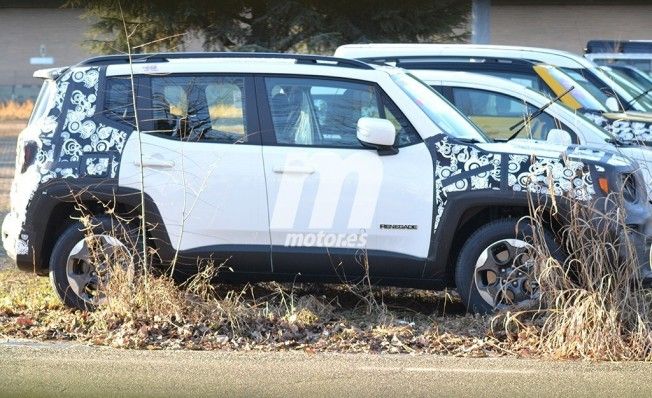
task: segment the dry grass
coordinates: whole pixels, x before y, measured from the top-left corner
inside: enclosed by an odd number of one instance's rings
[[[0,336],[46,339],[66,339],[124,348],[171,349],[292,350],[316,351],[404,353],[417,352],[473,356],[502,355],[506,352],[499,341],[487,334],[489,319],[465,315],[457,298],[449,294],[400,289],[370,289],[368,282],[363,281],[358,285],[319,286],[270,283],[237,286],[214,284],[217,272],[229,272],[227,265],[208,261],[203,262],[197,275],[179,286],[167,274],[156,275],[150,267],[137,266],[129,259],[112,257],[111,277],[102,289],[106,296],[106,303],[93,312],[72,311],[59,304],[45,278],[40,278],[10,270],[0,272]],[[106,253],[97,252],[92,255],[99,262],[106,260]],[[84,218],[89,230],[93,228],[92,219]],[[455,313],[448,315],[441,313],[445,309]]]
[[[0,273],[0,336],[46,339],[63,339],[124,348],[159,349],[300,350],[310,352],[327,351],[350,352],[427,353],[466,356],[504,355],[508,352],[503,343],[487,334],[489,319],[461,314],[459,301],[443,302],[451,298],[429,292],[393,289],[376,289],[374,300],[384,300],[388,309],[382,314],[369,314],[366,303],[348,289],[341,286],[284,285],[273,283],[238,286],[211,285],[209,289],[196,279],[181,287],[166,276],[151,277],[145,289],[141,280],[131,286],[118,282],[124,276],[119,269],[110,283],[111,297],[107,305],[94,312],[72,311],[61,306],[51,292],[46,279],[8,270]],[[445,306],[456,310],[457,314],[442,315],[439,311]]]
[[[34,105],[33,101],[29,100],[21,103],[13,101],[9,101],[0,103],[0,121],[6,121],[25,120],[29,119]]]
[[[626,230],[624,209],[616,203],[613,209],[604,214],[596,214],[580,204],[573,204],[569,225],[565,229],[567,250],[573,256],[564,264],[552,263],[539,274],[539,283],[542,289],[544,302],[549,308],[545,322],[541,328],[539,346],[545,351],[556,357],[572,357],[611,360],[652,360],[652,310],[649,292],[641,287],[639,266],[634,245],[627,235],[614,233],[614,229]],[[613,198],[613,202],[620,202],[620,198]]]
[[[208,349],[285,350],[406,353],[413,352],[482,356],[505,354],[496,338],[486,335],[488,319],[463,314],[459,300],[451,295],[401,289],[371,289],[366,279],[358,285],[319,286],[270,283],[236,286],[214,284],[217,272],[230,272],[225,264],[205,261],[200,264],[200,272],[180,286],[166,274],[156,274],[151,267],[144,267],[122,252],[108,254],[98,245],[91,245],[92,258],[99,264],[111,260],[111,277],[101,289],[106,296],[106,302],[94,312],[71,311],[59,304],[46,280],[12,270],[0,272],[0,336],[52,339],[67,339],[117,347],[155,349]],[[87,228],[87,240],[96,239],[94,218],[85,217],[80,219]],[[442,309],[455,311],[455,315],[442,315]],[[122,232],[114,231],[115,236],[123,236]],[[135,239],[131,244],[139,248]]]
[[[613,209],[600,214],[583,203],[572,203],[570,215],[562,232],[568,258],[563,264],[551,257],[544,242],[541,229],[535,232],[534,238],[538,259],[537,281],[540,288],[541,303],[539,308],[497,315],[493,320],[494,330],[500,330],[499,334],[520,348],[525,348],[552,358],[579,358],[597,360],[652,360],[652,312],[650,291],[641,287],[639,267],[633,242],[624,234],[614,232],[627,230],[624,220],[624,211],[619,198],[611,198]],[[544,225],[547,220],[541,207],[532,210],[532,215],[535,225]]]

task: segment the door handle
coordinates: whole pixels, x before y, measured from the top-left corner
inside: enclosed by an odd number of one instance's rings
[[[149,157],[144,157],[142,160],[138,159],[134,160],[134,165],[141,167],[166,168],[171,168],[175,166],[174,161],[167,160]]]
[[[312,174],[316,171],[313,167],[309,166],[275,166],[273,169],[274,173],[283,174]]]

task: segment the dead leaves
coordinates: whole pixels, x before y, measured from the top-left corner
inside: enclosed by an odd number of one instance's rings
[[[236,292],[232,287],[217,287],[213,296],[186,294],[177,286],[166,281],[153,285],[167,302],[156,305],[153,312],[145,312],[141,297],[132,297],[133,306],[125,293],[123,301],[112,300],[112,305],[93,313],[69,310],[53,304],[47,291],[50,287],[38,280],[30,280],[23,288],[42,290],[21,296],[21,288],[14,285],[11,291],[11,301],[0,311],[0,335],[37,339],[73,340],[91,344],[133,349],[254,350],[261,351],[296,350],[312,353],[322,352],[373,353],[421,353],[466,356],[487,356],[526,352],[523,346],[511,351],[507,348],[517,346],[521,339],[501,339],[491,334],[488,319],[461,314],[441,315],[436,312],[444,300],[450,301],[450,297],[442,298],[431,292],[402,291],[398,288],[381,291],[376,299],[384,304],[370,309],[348,290],[330,287],[286,287],[276,284],[250,286]],[[0,286],[0,299],[8,292]],[[536,355],[531,350],[526,355]]]

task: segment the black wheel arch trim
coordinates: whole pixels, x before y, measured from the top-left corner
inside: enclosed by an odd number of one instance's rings
[[[428,253],[428,257],[422,278],[427,279],[443,279],[452,282],[452,272],[454,265],[449,262],[454,242],[462,225],[462,217],[470,210],[476,208],[491,210],[498,210],[508,208],[529,209],[529,201],[540,204],[550,210],[552,206],[550,198],[546,195],[537,195],[525,192],[494,190],[483,190],[479,191],[465,191],[451,193],[445,210],[441,218],[438,229],[433,233]],[[562,215],[568,207],[563,198],[557,198],[556,204],[559,211]],[[455,231],[447,230],[445,226],[455,226]]]
[[[26,254],[17,256],[16,262],[19,269],[31,271],[46,268],[49,260],[49,248],[44,244],[53,232],[48,230],[48,225],[58,208],[63,204],[74,205],[78,203],[112,204],[128,208],[130,212],[129,217],[138,217],[141,206],[141,190],[119,187],[117,179],[111,178],[99,180],[91,177],[82,177],[74,179],[58,179],[39,185],[27,207],[26,219],[31,221],[23,225],[22,231],[29,236],[29,249]],[[174,257],[174,252],[170,243],[168,234],[158,209],[152,198],[144,193],[146,216],[146,220],[148,224],[148,240],[154,244],[160,256],[165,259]]]

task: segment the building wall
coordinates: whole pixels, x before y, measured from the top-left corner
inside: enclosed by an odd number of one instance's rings
[[[0,82],[0,102],[10,99],[22,100],[36,97],[41,83],[31,75],[38,69],[70,65],[92,56],[82,45],[91,22],[87,19],[82,18],[83,9],[60,8],[55,5],[61,1],[35,1],[32,8],[5,8],[0,2]],[[40,56],[41,45],[45,46],[47,56],[54,58],[54,65],[30,65],[30,58]],[[201,42],[192,36],[186,46],[187,51],[201,51]],[[41,4],[43,8],[35,8]]]
[[[490,44],[497,44],[548,47],[582,54],[587,41],[591,39],[652,39],[652,5],[504,5],[491,5],[491,30]]]
[[[491,4],[490,21],[490,43],[501,44],[549,47],[581,53],[589,39],[652,39],[652,5],[541,5],[534,1],[527,4],[507,5],[498,0]],[[49,65],[30,65],[29,58],[38,56],[41,45],[46,46],[46,55],[54,58],[54,66],[65,66],[91,56],[82,46],[89,22],[81,18],[84,10],[54,8],[0,8],[0,36],[2,40],[0,60],[0,101],[13,97],[19,99],[33,95],[39,84],[32,76],[33,71]],[[201,50],[200,44],[196,39],[188,46],[189,50]]]
[[[6,99],[9,85],[28,85],[41,84],[32,77],[32,73],[37,69],[71,64],[88,57],[88,53],[81,46],[87,26],[87,22],[80,19],[82,11],[73,9],[43,8],[32,9],[16,8],[0,8],[0,38],[2,38],[2,54],[0,58],[0,100]],[[46,55],[54,58],[54,65],[30,65],[30,57],[39,57],[41,45],[45,45]],[[18,93],[17,97],[28,90],[19,86],[13,90]]]

